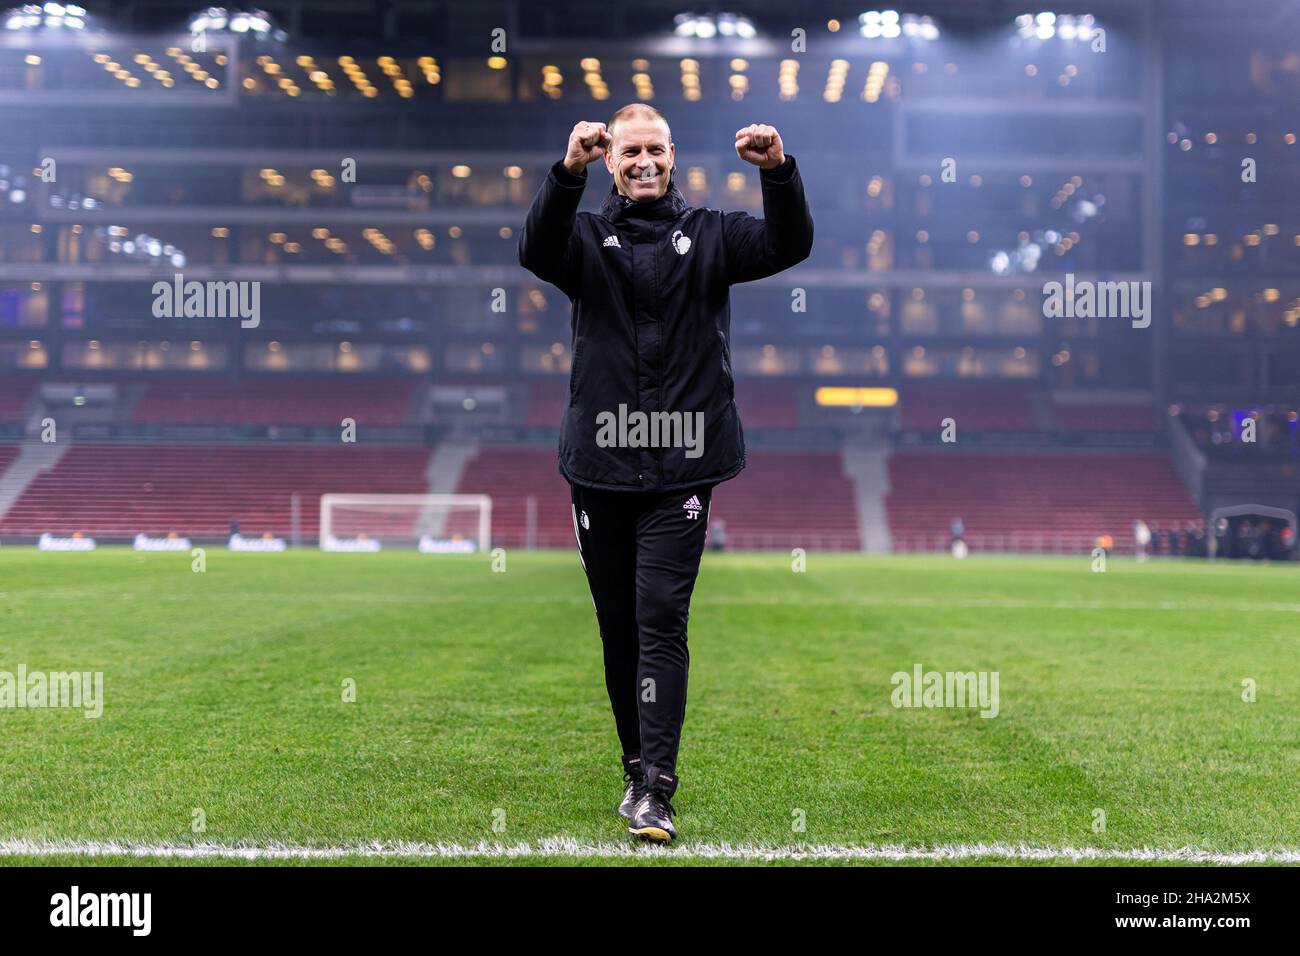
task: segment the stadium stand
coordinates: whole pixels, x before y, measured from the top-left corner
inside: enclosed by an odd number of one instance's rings
[[[811,392],[815,386],[786,381],[753,379],[739,379],[735,386],[735,397],[744,428],[785,429],[794,429],[800,426],[798,396],[801,389]]]
[[[219,538],[227,535],[233,518],[246,536],[271,532],[279,537],[291,534],[291,495],[301,494],[301,535],[314,541],[318,528],[320,495],[327,493],[424,493],[429,450],[416,447],[343,445],[75,444],[55,467],[37,477],[0,521],[0,535],[85,532],[124,538],[140,533]]]
[[[795,429],[800,426],[797,396],[802,388],[810,392],[815,385],[777,380],[742,379],[736,383],[736,401],[745,428]],[[534,379],[530,384],[529,402],[526,425],[536,427],[558,427],[568,403],[568,381],[566,377],[559,379]]]
[[[1171,522],[1190,522],[1201,516],[1165,454],[1140,452],[979,452],[928,450],[898,451],[889,461],[890,491],[887,497],[887,512],[895,551],[933,550],[946,544],[954,517],[964,520],[967,541],[974,550],[1085,551],[1092,548],[1097,535],[1111,534],[1118,552],[1132,552],[1132,523],[1137,518],[1165,527]]]
[[[710,522],[725,521],[727,546],[739,549],[788,550],[795,547],[822,550],[858,550],[861,544],[852,482],[844,475],[840,451],[749,449],[745,471],[716,490],[710,514]]]
[[[1052,408],[1057,427],[1065,431],[1150,433],[1153,429],[1153,410],[1147,405],[1071,404],[1055,403]]]
[[[299,377],[249,378],[236,384],[223,380],[172,378],[148,383],[131,417],[135,423],[190,425],[337,425],[344,418],[352,418],[360,425],[400,425],[406,421],[413,387],[410,381],[396,378],[332,376],[324,378]]]
[[[536,501],[536,546],[541,547],[571,547],[575,542],[568,485],[556,467],[557,456],[554,446],[485,446],[465,464],[456,493],[490,495],[493,501],[493,544],[507,547],[522,547],[527,545],[527,500],[531,495]],[[469,530],[467,526],[452,529],[466,534]]]
[[[802,547],[857,550],[860,543],[852,483],[843,473],[839,451],[782,451],[751,449],[745,471],[722,486],[714,497],[709,521],[725,521],[727,546],[745,549]],[[572,547],[574,538],[568,486],[556,467],[556,451],[550,446],[488,446],[467,463],[456,492],[489,495],[493,498],[493,542],[503,546],[524,546],[527,541],[527,499],[532,495],[536,501],[536,544],[540,547]]]
[[[35,387],[34,383],[28,380],[0,378],[0,423],[21,423]]]
[[[527,426],[558,428],[569,401],[568,382],[567,377],[561,379],[551,378],[537,378],[530,381],[528,407],[525,422]]]
[[[1038,429],[1031,400],[1031,387],[1018,384],[1006,384],[925,382],[905,385],[900,391],[901,423],[903,429],[937,430],[944,418],[954,418],[959,429],[981,431],[1034,431]]]

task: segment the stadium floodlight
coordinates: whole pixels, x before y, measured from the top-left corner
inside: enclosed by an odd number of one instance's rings
[[[991,256],[988,262],[990,270],[997,276],[1007,276],[1017,271],[1028,273],[1036,271],[1044,251],[1043,243],[1047,241],[1045,234],[1039,231],[1032,240],[1022,240],[1014,251],[998,250]]]
[[[215,32],[249,36],[259,40],[271,39],[277,41],[284,41],[287,37],[285,31],[277,28],[269,14],[259,9],[237,10],[230,10],[224,7],[210,7],[193,15],[189,23],[189,29],[191,33]]]
[[[911,13],[902,15],[902,34],[910,39],[937,40],[940,34],[938,27],[931,16],[920,16]]]
[[[1078,203],[1073,214],[1074,219],[1080,223],[1085,222],[1098,214],[1099,208],[1097,203],[1088,199],[1082,199]]]
[[[60,209],[65,209],[74,211],[83,209],[92,210],[99,208],[102,204],[93,198],[74,192],[69,194],[59,193],[49,193],[48,202],[51,208]]]
[[[11,171],[8,165],[0,164],[0,197],[7,197],[9,202],[16,205],[25,202],[27,195],[25,188],[25,177],[21,175],[14,175],[11,180]]]
[[[908,13],[900,15],[898,11],[891,9],[865,11],[859,15],[859,32],[864,38],[871,39],[883,38],[890,39],[902,36],[912,39],[937,40],[940,34],[939,28],[932,17]]]
[[[187,261],[185,254],[171,243],[165,245],[159,240],[147,234],[141,233],[129,239],[126,227],[118,225],[112,225],[107,227],[97,227],[92,235],[112,253],[125,256],[154,265],[168,264],[177,268],[184,267]],[[89,204],[93,201],[88,199],[86,208],[92,208]]]
[[[674,34],[679,37],[709,39],[719,36],[730,38],[751,39],[758,34],[752,21],[747,17],[733,13],[724,12],[714,15],[703,15],[689,12],[677,15],[674,19]]]
[[[319,544],[322,550],[337,551],[377,550],[381,547],[418,549],[422,553],[488,552],[491,547],[492,498],[487,495],[451,494],[323,494],[320,501]]]
[[[86,24],[86,9],[76,4],[64,4],[56,2],[49,2],[42,4],[29,4],[9,9],[3,16],[5,30],[22,31],[48,30],[53,31],[84,29]]]
[[[723,36],[750,39],[756,35],[756,31],[752,23],[748,18],[732,13],[720,13],[717,17],[716,24],[718,33]]]
[[[1090,40],[1094,34],[1095,17],[1091,15],[1058,14],[1048,11],[1035,14],[1023,14],[1015,18],[1015,25],[1018,36],[1024,39],[1033,39],[1046,40],[1056,37],[1069,41],[1080,40]]]
[[[1093,27],[1096,19],[1091,15],[1076,16],[1072,15],[1062,15],[1057,18],[1056,25],[1057,35],[1066,40],[1090,40],[1094,33]]]
[[[862,36],[869,39],[882,38],[894,38],[900,36],[903,32],[900,15],[895,9],[878,10],[867,11],[859,15],[860,31]]]

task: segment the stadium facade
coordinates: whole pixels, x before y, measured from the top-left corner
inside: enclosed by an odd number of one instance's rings
[[[140,534],[211,540],[239,531],[314,544],[321,494],[488,494],[494,502],[492,540],[504,546],[572,546],[567,494],[554,462],[571,358],[568,300],[518,267],[515,248],[524,211],[574,125],[641,99],[669,116],[677,148],[679,185],[692,205],[760,211],[759,177],[731,151],[732,131],[754,121],[774,124],[800,163],[818,229],[812,257],[791,272],[733,290],[731,363],[750,452],[747,471],[719,492],[713,512],[728,548],[946,550],[957,529],[973,549],[1086,553],[1107,535],[1114,550],[1131,550],[1133,521],[1152,524],[1164,553],[1194,553],[1206,519],[1230,505],[1297,511],[1297,410],[1300,406],[1300,226],[1295,111],[1300,72],[1268,10],[1226,19],[1216,4],[1093,3],[1090,14],[992,18],[987,5],[941,2],[907,7],[895,20],[835,20],[818,5],[749,4],[748,28],[692,37],[667,4],[388,5],[383,17],[286,4],[271,31],[188,30],[185,6],[156,3],[124,17],[91,8],[84,29],[14,28],[0,37],[0,541],[26,542],[46,533],[128,541]],[[1047,283],[1151,289],[1149,317],[1052,312]],[[1267,524],[1279,558],[1294,553],[1294,521],[1261,512],[1230,516],[1229,534]],[[583,202],[594,209],[608,186],[598,173]]]

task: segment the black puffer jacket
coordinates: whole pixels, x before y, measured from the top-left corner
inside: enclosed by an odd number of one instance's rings
[[[788,155],[782,167],[760,173],[765,218],[688,206],[672,179],[664,196],[649,202],[630,201],[612,189],[597,214],[577,212],[588,175],[573,175],[557,161],[531,205],[519,242],[520,265],[561,289],[572,301],[572,362],[569,405],[561,426],[558,467],[570,482],[601,489],[662,491],[727,480],[745,465],[744,435],[735,405],[729,346],[729,286],[770,276],[803,261],[811,252],[813,225],[794,158]],[[609,428],[613,419],[634,427],[637,410],[661,425],[671,420],[651,413],[677,413],[703,425],[702,438],[685,448],[679,438],[690,433]]]

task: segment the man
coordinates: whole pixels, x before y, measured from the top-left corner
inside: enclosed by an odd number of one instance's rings
[[[676,766],[686,698],[688,609],[705,540],[712,489],[745,466],[743,433],[735,405],[729,345],[729,285],[773,275],[808,258],[814,232],[797,167],[772,126],[753,125],[735,132],[737,156],[759,167],[765,218],[688,206],[675,183],[675,147],[665,117],[645,104],[633,104],[617,111],[609,123],[580,122],[572,130],[565,158],[552,166],[529,211],[519,242],[520,263],[571,298],[572,354],[569,404],[561,425],[558,466],[569,482],[575,534],[602,638],[606,685],[622,750],[626,789],[618,810],[634,835],[663,843],[674,838],[672,797],[678,786]],[[597,213],[578,213],[590,164],[601,158],[614,180]]]

